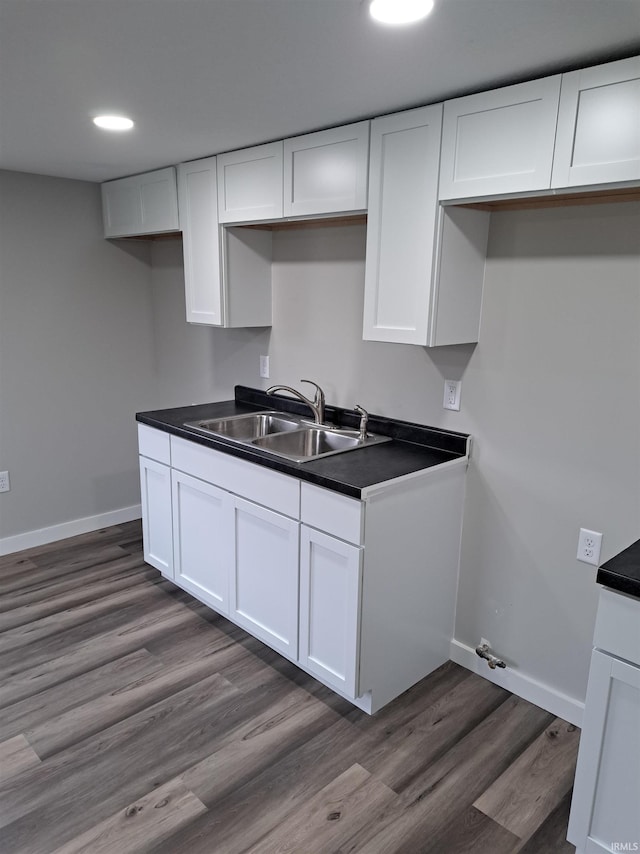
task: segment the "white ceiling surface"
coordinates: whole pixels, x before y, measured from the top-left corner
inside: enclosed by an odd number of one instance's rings
[[[438,0],[431,16],[414,27],[385,27],[372,21],[362,0],[0,0],[0,168],[99,181],[445,99],[448,97],[640,52],[640,0]],[[95,114],[112,112],[130,115],[137,122],[133,133],[117,135],[97,130],[90,121]]]

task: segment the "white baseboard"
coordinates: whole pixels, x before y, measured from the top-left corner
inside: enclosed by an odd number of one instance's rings
[[[514,694],[581,728],[584,709],[584,703],[568,696],[524,674],[509,668],[491,670],[485,661],[476,654],[475,649],[454,639],[450,643],[450,657],[454,662],[504,688]]]
[[[141,505],[139,504],[97,515],[74,520],[45,528],[39,529],[0,539],[0,556],[9,554],[64,539],[81,534],[141,518]]]

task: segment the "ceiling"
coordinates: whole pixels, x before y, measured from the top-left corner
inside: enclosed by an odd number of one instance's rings
[[[364,0],[0,0],[0,168],[99,181],[407,108],[542,75],[640,53],[640,0],[437,0],[433,14],[419,25],[389,28],[370,20]],[[127,113],[137,125],[130,134],[109,134],[94,127],[90,118],[100,113]]]

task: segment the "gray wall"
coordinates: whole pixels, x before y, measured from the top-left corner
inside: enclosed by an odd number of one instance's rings
[[[154,408],[163,408],[233,398],[235,384],[259,386],[259,354],[268,352],[270,329],[218,329],[188,324],[185,319],[184,279],[181,241],[156,241],[152,246],[153,288],[154,358],[158,381]]]
[[[103,240],[99,188],[96,184],[0,171],[0,469],[10,471],[12,491],[0,495],[0,537],[7,537],[139,504],[134,412],[151,402],[154,379],[151,281],[148,245],[142,242],[113,244]]]

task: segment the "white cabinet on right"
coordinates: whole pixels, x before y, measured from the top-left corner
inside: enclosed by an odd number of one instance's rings
[[[640,56],[563,74],[552,182],[553,188],[623,182],[637,182],[640,178]]]
[[[444,107],[439,199],[448,200],[543,190],[550,187],[561,77],[557,75],[446,101]]]
[[[568,839],[577,847],[577,854],[602,854],[606,852],[639,850],[640,842],[640,600],[604,588],[600,597],[580,744],[568,833]]]

